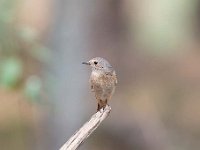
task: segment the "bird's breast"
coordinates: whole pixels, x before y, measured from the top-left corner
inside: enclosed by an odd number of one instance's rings
[[[114,86],[115,82],[115,80],[114,76],[110,75],[106,75],[106,74],[93,71],[91,74],[90,81],[92,85],[94,85],[103,87],[107,88],[106,87]]]

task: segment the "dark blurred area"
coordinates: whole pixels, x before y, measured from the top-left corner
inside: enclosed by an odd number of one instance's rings
[[[89,82],[90,69],[80,63],[97,56],[107,59],[116,70],[118,77],[118,84],[115,94],[109,103],[113,109],[110,115],[79,149],[108,150],[134,150],[200,150],[200,43],[200,22],[199,18],[200,6],[200,1],[196,0],[117,0],[10,0],[0,0],[0,122],[0,150],[52,150],[59,149],[73,133],[85,123],[96,110],[97,103],[94,96],[91,92]]]

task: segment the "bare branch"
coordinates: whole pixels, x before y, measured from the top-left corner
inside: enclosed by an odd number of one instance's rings
[[[82,143],[87,139],[90,135],[101,123],[105,118],[107,118],[111,110],[111,108],[108,104],[104,109],[104,110],[102,109],[94,114],[90,119],[88,122],[87,122],[77,131],[76,132],[60,149],[61,150],[76,150],[80,145]]]

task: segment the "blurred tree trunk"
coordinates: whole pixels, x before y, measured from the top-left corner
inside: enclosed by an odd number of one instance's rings
[[[88,18],[85,16],[87,9],[84,4],[89,2],[88,0],[84,1],[65,0],[54,0],[55,6],[55,18],[52,32],[49,39],[50,49],[52,49],[53,56],[52,61],[47,72],[47,81],[50,86],[48,87],[51,100],[54,108],[53,113],[49,115],[49,119],[46,125],[49,126],[47,133],[48,133],[50,139],[47,139],[47,149],[52,150],[58,149],[63,143],[80,125],[86,111],[88,107],[84,103],[88,100],[84,98],[86,91],[82,89],[88,89],[85,81],[89,78],[86,75],[88,70],[82,66],[81,62],[86,59],[87,52],[88,48],[88,41],[86,27],[88,23]]]

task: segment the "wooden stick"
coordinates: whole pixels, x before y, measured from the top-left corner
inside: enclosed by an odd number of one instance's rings
[[[111,110],[111,108],[108,104],[104,109],[104,110],[102,109],[94,114],[90,119],[90,120],[83,125],[79,130],[75,132],[75,134],[71,136],[71,138],[59,149],[62,150],[76,150],[80,145],[82,143],[92,134],[105,118],[107,118]]]

